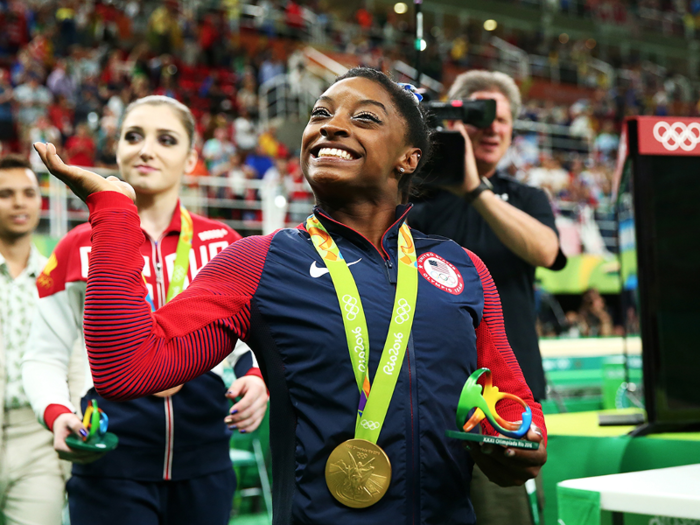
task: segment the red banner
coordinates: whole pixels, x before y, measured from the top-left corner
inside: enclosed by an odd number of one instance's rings
[[[700,156],[700,119],[696,118],[676,117],[636,117],[638,124],[638,135],[639,153],[643,155],[671,155]]]

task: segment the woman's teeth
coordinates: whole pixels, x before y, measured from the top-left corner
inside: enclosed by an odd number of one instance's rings
[[[340,149],[332,148],[321,148],[318,153],[317,157],[336,157],[341,158],[347,160],[353,160],[352,155],[346,151]]]

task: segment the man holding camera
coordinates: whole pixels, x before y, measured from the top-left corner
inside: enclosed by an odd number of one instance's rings
[[[560,251],[553,213],[546,194],[542,190],[522,184],[496,168],[511,144],[514,121],[522,107],[519,89],[511,77],[501,72],[471,71],[457,77],[448,95],[451,100],[479,100],[492,99],[496,101],[496,117],[490,125],[481,129],[456,121],[453,128],[461,133],[465,142],[465,170],[463,183],[435,193],[416,205],[410,220],[412,226],[425,233],[445,236],[476,253],[490,270],[501,299],[507,337],[535,399],[540,400],[545,397],[545,380],[535,327],[536,317],[534,294],[535,268],[539,266],[555,269],[562,269],[566,260]],[[471,490],[471,495],[478,521],[481,525],[509,523],[529,523],[531,512],[526,491],[521,487],[500,488],[490,482],[479,469],[475,467]],[[472,451],[475,462],[490,461],[481,451]]]

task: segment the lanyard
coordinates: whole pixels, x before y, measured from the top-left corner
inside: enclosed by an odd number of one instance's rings
[[[339,302],[349,351],[360,395],[355,433],[355,438],[376,443],[382,428],[404,358],[410,335],[417,300],[418,278],[415,247],[409,228],[405,223],[400,227],[398,239],[399,260],[395,299],[392,311],[392,317],[378,368],[372,386],[368,380],[369,340],[365,314],[355,280],[335,242],[320,221],[313,215],[307,219],[306,228],[316,249],[324,261],[331,277]]]
[[[192,244],[193,232],[193,225],[191,216],[184,206],[180,205],[181,229],[177,246],[172,278],[170,280],[166,299],[166,303],[182,292],[189,267],[189,256]],[[155,311],[155,306],[152,298],[148,292],[146,299],[150,306],[152,311]],[[144,276],[144,282],[146,281]]]

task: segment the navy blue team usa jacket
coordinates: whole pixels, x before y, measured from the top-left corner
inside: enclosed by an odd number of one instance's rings
[[[479,366],[492,369],[495,386],[521,397],[532,407],[534,423],[544,431],[544,419],[525,382],[505,336],[498,295],[487,269],[477,257],[448,239],[412,232],[418,256],[419,284],[414,324],[399,378],[378,443],[392,461],[392,481],[386,496],[373,506],[362,510],[348,509],[334,499],[326,486],[324,471],[329,454],[341,442],[353,438],[359,394],[351,366],[339,304],[330,276],[304,228],[285,229],[267,236],[248,237],[229,246],[203,268],[188,289],[153,314],[143,300],[145,292],[140,276],[142,261],[137,249],[142,239],[136,209],[127,198],[115,192],[101,192],[88,198],[94,235],[85,312],[86,341],[97,390],[108,399],[129,399],[165,389],[204,373],[224,358],[239,338],[247,342],[254,351],[269,389],[275,524],[469,524],[475,521],[469,497],[472,462],[462,442],[445,438],[445,429],[456,429],[455,415],[461,389],[468,376]],[[395,222],[382,237],[382,251],[357,232],[337,222],[317,208],[315,214],[331,234],[353,273],[366,313],[370,343],[369,374],[374,378],[392,312],[397,272],[397,234],[410,209],[399,206]],[[520,420],[520,406],[505,403],[498,411],[505,419]],[[119,267],[122,280],[110,278]],[[482,431],[495,434],[488,423]]]

